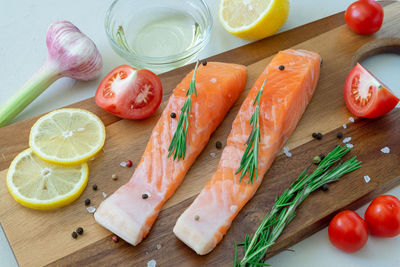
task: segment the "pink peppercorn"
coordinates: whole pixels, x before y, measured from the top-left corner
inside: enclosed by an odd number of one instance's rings
[[[133,161],[129,160],[127,161],[126,162],[126,167],[131,167],[133,163],[131,162]]]
[[[119,241],[119,237],[115,235],[112,236],[112,240],[115,244],[116,243]]]

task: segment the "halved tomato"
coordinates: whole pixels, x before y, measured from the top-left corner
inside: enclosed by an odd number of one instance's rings
[[[347,107],[351,113],[357,116],[367,118],[376,118],[384,115],[392,110],[397,104],[399,100],[387,87],[360,64],[358,63],[349,73],[346,80],[344,90],[344,97]]]
[[[95,101],[98,106],[119,117],[129,119],[143,119],[152,115],[160,105],[162,98],[162,85],[158,76],[149,70],[144,69],[138,70],[128,65],[121,65],[114,69],[104,77],[97,89],[95,97]]]

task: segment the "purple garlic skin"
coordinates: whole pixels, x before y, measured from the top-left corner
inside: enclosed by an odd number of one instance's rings
[[[59,70],[59,75],[69,77],[83,81],[87,81],[95,79],[100,75],[103,63],[102,62],[102,57],[93,41],[79,30],[75,25],[68,21],[57,21],[49,26],[46,38],[46,42],[48,49],[48,64],[51,65]]]

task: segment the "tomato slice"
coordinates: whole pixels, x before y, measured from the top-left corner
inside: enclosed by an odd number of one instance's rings
[[[375,118],[383,116],[392,110],[397,104],[399,100],[388,88],[361,65],[358,63],[349,73],[346,80],[344,90],[344,97],[347,107],[351,113],[357,116],[367,118]]]
[[[128,65],[121,65],[114,69],[104,77],[97,89],[95,97],[95,101],[98,106],[119,117],[129,119],[143,119],[149,117],[156,111],[160,104],[162,99],[162,85],[158,76],[149,70],[144,69],[138,70]]]

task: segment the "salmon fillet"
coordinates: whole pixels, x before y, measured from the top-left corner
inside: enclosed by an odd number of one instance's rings
[[[319,77],[321,59],[318,54],[302,50],[285,50],[277,54],[256,81],[242,105],[235,119],[216,172],[194,201],[178,219],[173,230],[176,236],[200,255],[208,254],[221,240],[229,228],[232,222],[242,208],[253,196],[260,185],[266,172],[284,143],[292,133],[311,99]],[[261,140],[260,138],[258,164],[257,170],[258,174],[252,185],[248,183],[249,175],[246,175],[239,184],[240,173],[235,174],[240,165],[252,127],[249,122],[255,108],[253,102],[265,79],[267,80],[260,99],[260,111],[259,116]],[[280,70],[279,66],[284,66],[284,70]]]
[[[168,149],[172,138],[175,132],[182,107],[186,99],[186,93],[193,75],[193,71],[186,76],[174,90],[167,105],[153,131],[142,158],[129,182],[121,187],[105,200],[101,204],[94,215],[96,221],[101,225],[117,235],[132,245],[137,245],[148,233],[159,213],[162,206],[175,191],[181,183],[185,175],[197,157],[207,144],[211,135],[222,121],[224,117],[244,89],[247,75],[245,66],[225,63],[210,62],[205,66],[200,65],[197,71],[195,82],[198,96],[192,95],[192,109],[189,118],[189,127],[187,137],[186,155],[184,160],[173,160],[173,154],[168,158]],[[176,113],[176,118],[171,118],[170,113]]]

